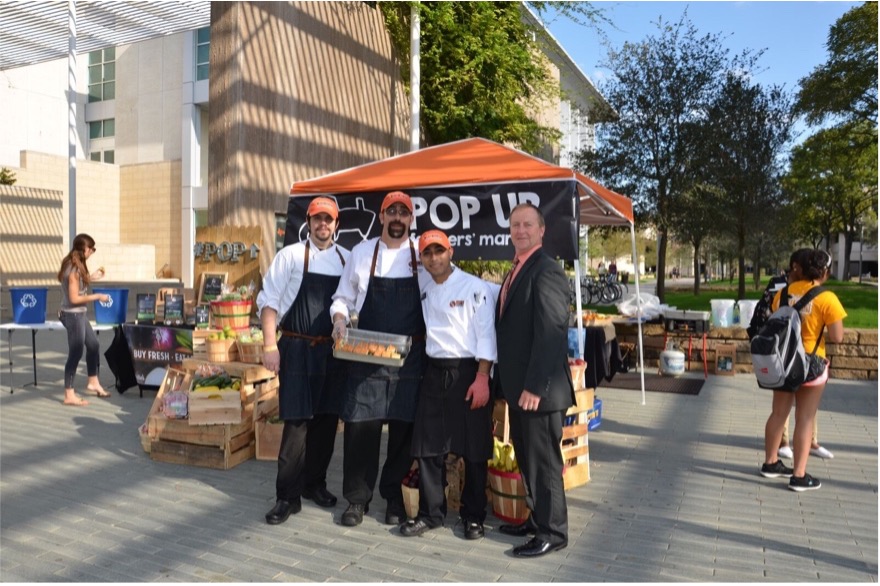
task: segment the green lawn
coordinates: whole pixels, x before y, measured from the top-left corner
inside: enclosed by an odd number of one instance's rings
[[[878,328],[878,287],[873,284],[861,285],[855,282],[845,283],[830,279],[825,286],[837,295],[848,314],[843,326],[850,328]],[[665,303],[682,310],[711,311],[711,299],[737,299],[737,285],[724,281],[715,281],[707,284],[701,284],[700,296],[693,296],[692,288],[682,289],[667,289]],[[769,278],[763,278],[759,290],[754,290],[754,284],[749,280],[746,284],[746,299],[760,299]],[[584,307],[600,313],[613,313],[617,310],[614,306],[592,304]],[[634,286],[630,283],[629,290],[631,294],[635,292]]]
[[[830,280],[824,286],[837,295],[848,314],[844,322],[844,327],[857,328],[878,328],[878,288],[874,285],[860,285],[856,283],[846,283]],[[689,309],[705,311],[710,311],[710,299],[736,299],[737,288],[725,283],[717,283],[710,283],[709,291],[702,288],[699,296],[694,296],[692,290],[667,290],[665,302],[680,309]],[[760,299],[764,286],[758,291],[753,290],[748,282],[745,299]]]

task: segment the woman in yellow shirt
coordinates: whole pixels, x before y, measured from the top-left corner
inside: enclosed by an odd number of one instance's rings
[[[821,374],[803,385],[793,393],[788,391],[773,391],[772,411],[765,426],[765,461],[760,473],[766,477],[789,477],[789,489],[797,492],[821,488],[821,481],[806,473],[806,466],[810,453],[813,425],[828,375],[828,363],[825,359],[825,368]],[[801,310],[801,335],[805,352],[812,354],[815,347],[817,357],[825,358],[825,342],[840,343],[843,339],[844,330],[842,321],[847,315],[836,295],[830,291],[825,291],[817,296]],[[792,259],[791,268],[794,277],[788,286],[789,304],[793,305],[811,289],[821,285],[830,267],[830,255],[822,250],[803,249],[797,252]],[[784,426],[793,404],[795,408],[795,428],[793,440],[794,455],[792,468],[785,467],[778,459],[777,449],[780,444]],[[780,305],[781,291],[775,296],[772,306],[774,312]]]

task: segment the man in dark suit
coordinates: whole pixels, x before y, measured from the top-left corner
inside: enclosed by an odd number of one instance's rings
[[[507,401],[514,449],[527,492],[526,501],[532,512],[530,518],[520,525],[502,525],[499,529],[502,533],[518,536],[534,535],[534,539],[513,549],[513,555],[520,557],[536,557],[566,547],[568,536],[567,511],[562,475],[563,463],[560,447],[565,411],[575,403],[574,390],[567,358],[569,307],[568,279],[561,267],[541,250],[545,224],[541,211],[531,204],[520,204],[510,214],[510,232],[516,255],[513,267],[502,285],[496,311],[496,333],[498,352],[495,380],[502,397]]]

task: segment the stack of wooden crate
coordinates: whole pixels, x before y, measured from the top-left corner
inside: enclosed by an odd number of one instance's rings
[[[565,491],[590,482],[588,432],[588,426],[595,395],[594,389],[581,388],[575,392],[576,404],[566,412],[563,429],[563,438],[560,446],[564,462],[563,478]],[[493,414],[493,419],[495,423],[495,436],[505,443],[510,443],[510,435],[509,420],[506,401],[500,399],[495,402]]]
[[[151,408],[147,421],[147,430],[150,440],[150,456],[152,460],[221,469],[229,469],[253,457],[255,453],[255,440],[253,414],[257,386],[275,378],[275,374],[259,365],[240,363],[224,363],[223,367],[230,376],[241,379],[238,408],[225,410],[222,419],[225,423],[211,423],[214,418],[205,423],[194,423],[186,419],[169,419],[162,411],[163,399],[166,389],[176,381],[173,369],[169,369]],[[183,364],[183,371],[191,378],[196,369],[207,362],[188,358]]]

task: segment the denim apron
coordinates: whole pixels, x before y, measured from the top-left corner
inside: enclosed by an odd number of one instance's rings
[[[425,368],[425,326],[421,306],[416,257],[413,243],[410,241],[412,277],[394,279],[374,276],[380,246],[378,240],[372,260],[367,293],[359,315],[359,328],[393,334],[412,336],[412,346],[401,368],[350,361],[346,386],[345,403],[341,416],[342,421],[351,422],[375,420],[399,420],[411,423],[415,417],[420,382]]]
[[[296,299],[279,324],[282,334],[278,344],[280,356],[280,367],[279,416],[285,420],[309,419],[316,414],[338,414],[341,407],[346,365],[332,356],[332,324],[328,309],[341,277],[308,272],[310,241],[306,241],[303,277]],[[337,252],[344,267],[345,261],[337,248]]]

